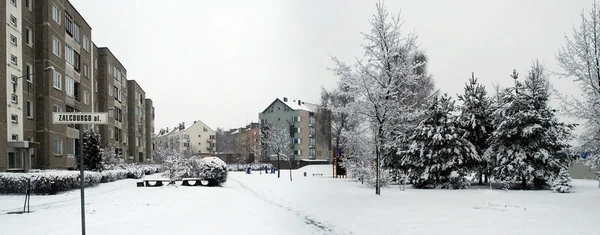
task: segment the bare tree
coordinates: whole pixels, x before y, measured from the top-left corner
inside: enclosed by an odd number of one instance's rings
[[[558,62],[564,71],[562,75],[567,78],[571,78],[581,90],[581,98],[559,94],[561,100],[566,114],[572,117],[584,120],[584,133],[579,137],[582,141],[581,151],[589,153],[589,159],[588,164],[593,165],[600,165],[600,6],[594,1],[591,9],[587,16],[584,11],[581,14],[581,22],[579,27],[574,27],[572,37],[565,36],[567,42],[560,49],[557,55]]]
[[[291,137],[290,124],[286,122],[279,121],[279,122],[267,124],[263,128],[262,141],[267,148],[277,156],[278,179],[280,176],[280,157],[284,157],[288,159],[290,166],[290,181],[292,181],[291,162],[291,156],[292,142]]]

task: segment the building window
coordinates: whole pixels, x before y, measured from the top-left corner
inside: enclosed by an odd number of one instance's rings
[[[30,28],[26,27],[24,33],[25,40],[25,44],[30,45],[31,47],[32,43],[32,37],[33,39],[32,30]]]
[[[8,152],[8,169],[22,169],[22,158],[19,156],[14,152]]]
[[[11,81],[13,88],[13,93],[16,93],[17,91],[18,81],[18,77],[14,75],[11,75]]]
[[[62,75],[59,73],[55,71],[54,70],[53,87],[59,90],[62,90]]]
[[[16,4],[17,0],[10,0],[11,4],[13,4],[16,8]]]
[[[71,77],[67,75],[65,75],[65,91],[67,95],[71,97],[75,97],[75,80]]]
[[[94,80],[94,89],[97,94],[98,91],[98,81],[96,80]]]
[[[17,102],[18,104],[18,95],[14,94],[12,94],[11,97],[11,102],[16,104]]]
[[[57,105],[53,105],[53,112],[62,112],[62,107],[61,107]]]
[[[308,150],[310,151],[309,154],[310,157],[313,158],[316,156],[316,152],[315,151],[317,150],[313,149]]]
[[[13,26],[17,27],[17,18],[11,14],[10,17],[10,21]]]
[[[17,42],[18,44],[17,40],[17,37],[12,34],[10,34],[10,40],[12,44],[16,46],[18,45]]]
[[[27,9],[31,11],[32,9],[32,5],[31,0],[23,0],[23,3]]]
[[[88,91],[84,91],[83,101],[85,105],[89,104],[89,95]]]
[[[67,138],[67,152],[66,150],[67,155],[75,155],[75,153],[76,139],[72,138]]]
[[[89,52],[89,39],[85,36],[83,36],[83,49]]]
[[[59,41],[55,38],[53,38],[53,52],[55,55],[60,57],[61,53],[60,55],[60,45],[61,45]]]
[[[11,136],[11,140],[15,141],[19,141],[17,140],[19,139],[17,134],[12,134]]]
[[[74,60],[74,52],[71,46],[67,44],[65,44],[65,61],[71,65],[74,65],[75,61]]]
[[[33,106],[31,101],[26,101],[26,114],[28,118],[33,118]]]
[[[28,64],[26,64],[25,69],[25,73],[27,77],[26,80],[31,83],[33,80],[33,69],[32,65]]]
[[[89,78],[89,68],[87,64],[83,64],[83,75],[85,78]]]
[[[52,5],[52,16],[53,20],[59,24],[60,24],[60,17],[61,19],[60,15],[61,11],[54,5]]]
[[[11,63],[15,65],[18,65],[18,60],[17,56],[11,54]]]
[[[14,114],[11,114],[11,122],[14,123],[18,123],[18,115]]]
[[[80,72],[81,68],[81,61],[80,54],[77,52],[75,50],[73,55],[74,57],[74,62],[73,67],[74,65],[74,69],[76,72]]]
[[[61,138],[55,137],[54,140],[54,151],[53,149],[54,155],[62,155],[63,153],[63,142]]]

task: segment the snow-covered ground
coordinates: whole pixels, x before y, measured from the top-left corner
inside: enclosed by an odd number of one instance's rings
[[[380,234],[600,234],[600,192],[596,181],[574,180],[573,194],[560,194],[547,191],[509,191],[480,189],[460,190],[420,190],[409,188],[404,192],[395,187],[383,189],[381,197],[374,195],[374,190],[366,188],[358,183],[344,179],[331,179],[331,166],[309,166],[293,172],[294,181],[290,183],[288,171],[283,171],[279,180],[276,175],[254,172],[250,175],[242,173],[230,173],[228,183],[222,188],[185,187],[137,188],[134,180],[125,180],[104,184],[86,190],[86,210],[87,234],[181,234],[191,232],[201,234]],[[11,215],[6,212],[22,209],[24,196],[0,196],[0,234],[80,234],[79,190],[52,196],[31,196],[31,214]],[[312,173],[323,173],[323,176],[313,176]],[[307,178],[302,175],[306,170]]]

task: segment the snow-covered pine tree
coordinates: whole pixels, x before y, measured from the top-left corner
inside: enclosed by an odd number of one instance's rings
[[[477,77],[476,79],[473,73],[464,89],[464,94],[459,94],[457,99],[463,103],[460,107],[460,114],[458,117],[458,123],[460,127],[466,131],[465,138],[471,142],[475,147],[479,156],[483,156],[484,151],[489,147],[488,140],[494,128],[492,124],[492,116],[491,101],[487,94],[485,87],[477,82]],[[479,184],[483,184],[483,174],[486,174],[486,183],[488,179],[488,160],[481,158],[482,159],[477,158],[477,161],[467,162],[468,168],[478,173],[479,180]]]
[[[510,93],[502,93],[502,98],[504,105],[494,112],[493,124],[496,128],[490,139],[490,145],[485,154],[491,161],[493,166],[492,173],[495,179],[511,183],[518,183],[519,188],[526,189],[532,188],[539,189],[544,187],[559,173],[560,169],[566,166],[573,160],[571,156],[558,153],[569,147],[568,143],[570,136],[570,132],[575,126],[559,122],[555,116],[555,110],[550,109],[548,104],[549,98],[549,84],[546,69],[537,61],[532,67],[524,83],[517,81],[518,75],[515,70],[512,76],[515,80],[515,87],[510,89]]]
[[[92,171],[102,171],[103,169],[102,149],[100,147],[100,134],[90,129],[87,130],[84,130],[83,148],[84,158],[84,169]],[[76,156],[77,166],[80,167],[80,161],[79,154],[77,151]]]
[[[567,169],[566,168],[562,168],[559,173],[557,178],[554,181],[552,185],[552,190],[559,193],[569,193],[572,191],[570,191],[572,187],[572,180],[570,175]]]
[[[412,142],[408,151],[399,153],[399,154],[405,156],[402,161],[411,163],[413,177],[418,177],[418,181],[413,185],[418,188],[450,188],[459,189],[468,187],[468,181],[464,178],[468,170],[468,163],[480,160],[475,147],[470,141],[464,138],[465,132],[458,124],[455,117],[452,113],[455,109],[453,100],[446,94],[433,98],[428,109],[425,113],[426,117],[418,126],[410,138]]]

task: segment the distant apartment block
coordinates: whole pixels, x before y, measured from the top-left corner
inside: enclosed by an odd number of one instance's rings
[[[199,120],[191,122],[183,122],[172,129],[168,128],[161,129],[158,134],[154,136],[153,140],[154,146],[154,150],[159,149],[170,149],[189,153],[193,155],[212,155],[215,150],[215,131]]]
[[[223,160],[227,163],[241,163],[241,160],[246,161],[242,163],[258,162],[261,156],[261,147],[260,134],[261,132],[259,123],[252,122],[244,127],[236,128],[216,134],[216,150],[215,155]]]
[[[76,167],[76,156],[79,142],[78,125],[52,125],[52,112],[108,112],[111,118],[109,125],[99,125],[104,146],[114,146],[120,151],[127,151],[127,137],[126,80],[126,70],[107,48],[98,48],[92,41],[92,31],[90,26],[68,0],[35,1],[31,0],[9,0],[0,2],[0,22],[5,27],[0,27],[0,32],[6,37],[0,37],[0,76],[5,77],[5,82],[0,82],[0,91],[6,99],[6,105],[0,105],[0,112],[5,118],[0,119],[0,152],[4,153],[0,159],[0,171],[25,171],[32,168],[43,169],[59,168],[72,169]]]
[[[279,122],[285,123],[290,129],[290,143],[293,143],[293,148],[291,153],[292,159],[299,161],[304,160],[326,160],[331,154],[330,139],[326,138],[319,138],[316,134],[320,124],[316,122],[316,115],[319,111],[319,106],[315,104],[307,103],[300,100],[291,100],[286,97],[282,99],[277,98],[262,111],[259,115],[260,124],[261,128]],[[262,151],[262,158],[274,160],[273,154],[263,142]]]

